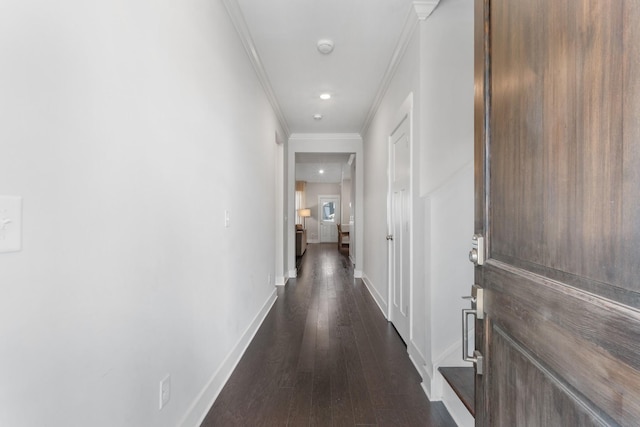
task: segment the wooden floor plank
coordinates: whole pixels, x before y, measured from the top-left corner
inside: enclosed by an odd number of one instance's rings
[[[352,266],[345,251],[339,252],[334,244],[310,244],[299,266],[298,278],[289,280],[285,287],[278,288],[278,298],[247,350],[203,422],[202,426],[366,426],[456,426],[441,402],[429,402],[420,386],[420,377],[410,361],[404,344],[391,324],[387,322],[361,280],[354,279]]]
[[[440,367],[439,370],[442,375],[465,406],[474,417],[475,415],[475,409],[474,405],[475,393],[475,371],[473,367]]]

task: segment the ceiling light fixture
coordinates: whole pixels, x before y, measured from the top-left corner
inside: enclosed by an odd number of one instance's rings
[[[322,39],[317,42],[317,48],[319,52],[326,55],[332,52],[334,48],[334,44],[332,40],[326,39]]]
[[[324,174],[324,170],[322,169],[320,169],[319,172],[320,174]]]
[[[316,114],[313,116],[314,120],[320,120],[324,117],[320,114]]]
[[[322,93],[320,96],[321,99],[324,100],[329,100],[331,98],[331,94],[327,93]]]

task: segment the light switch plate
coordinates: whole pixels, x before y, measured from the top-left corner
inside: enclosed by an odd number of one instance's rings
[[[0,253],[13,252],[21,251],[22,246],[21,236],[22,224],[22,197],[14,196],[0,196]]]

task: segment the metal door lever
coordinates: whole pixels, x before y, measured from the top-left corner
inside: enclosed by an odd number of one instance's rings
[[[462,342],[463,346],[463,360],[469,362],[476,364],[476,373],[479,375],[483,375],[483,358],[481,353],[476,349],[471,357],[468,353],[469,342],[468,338],[469,332],[469,323],[468,319],[469,315],[473,315],[475,320],[478,312],[474,309],[463,309],[462,312],[463,316],[462,329],[463,338]]]

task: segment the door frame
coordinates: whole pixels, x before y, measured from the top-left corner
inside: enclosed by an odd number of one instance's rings
[[[363,146],[362,137],[358,134],[291,134],[287,142],[287,160],[286,175],[287,187],[286,191],[287,197],[287,210],[282,212],[280,217],[286,225],[284,238],[286,242],[284,246],[288,267],[286,280],[290,278],[295,278],[297,274],[295,250],[295,228],[294,201],[293,196],[295,192],[295,159],[296,153],[338,153],[355,154],[355,177],[351,177],[355,182],[355,194],[352,192],[352,202],[355,203],[354,222],[351,232],[351,245],[355,254],[354,278],[363,278],[363,257],[364,233],[364,179]]]
[[[387,235],[393,235],[392,212],[392,177],[393,167],[392,162],[393,158],[392,153],[393,141],[392,137],[396,130],[402,125],[405,120],[408,120],[409,132],[409,150],[410,154],[409,163],[409,197],[407,210],[408,212],[409,232],[407,234],[409,238],[409,275],[408,280],[409,292],[408,337],[402,337],[409,343],[413,337],[413,291],[414,273],[413,269],[414,241],[412,237],[412,233],[414,229],[413,216],[413,197],[414,191],[413,162],[414,158],[413,129],[413,92],[411,92],[400,107],[392,123],[393,127],[389,133],[387,145],[388,152],[387,165]],[[391,250],[391,244],[388,244],[387,257],[387,314],[387,319],[392,322],[393,318],[392,307],[393,287],[392,289],[393,272],[392,268],[393,258],[393,254]]]

